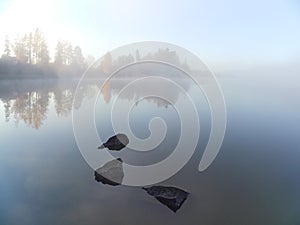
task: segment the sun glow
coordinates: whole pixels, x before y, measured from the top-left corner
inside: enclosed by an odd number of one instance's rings
[[[75,41],[74,45],[75,44],[79,44],[78,41],[80,41],[80,36],[74,29],[64,22],[64,16],[62,12],[60,12],[59,1],[53,0],[45,0],[47,1],[39,0],[13,0],[4,12],[0,16],[0,21],[1,33],[4,35],[8,35],[11,41],[12,41],[19,36],[22,36],[27,33],[32,32],[38,27],[46,39],[48,46],[50,50],[50,54],[53,55],[53,51],[55,47],[58,40],[66,40]],[[1,37],[0,43],[4,43],[4,38],[6,37]]]
[[[28,0],[25,1],[21,0],[16,0],[11,2],[7,9],[1,17],[1,28],[3,32],[10,34],[17,34],[27,32],[34,29],[38,27],[48,33],[55,31],[56,25],[55,5],[55,1],[49,0],[50,1]]]

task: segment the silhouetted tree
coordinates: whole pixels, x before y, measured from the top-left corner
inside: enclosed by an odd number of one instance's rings
[[[5,39],[4,52],[6,56],[10,56],[10,51],[11,53],[10,46],[10,42],[8,37],[7,35]]]
[[[146,60],[153,60],[153,55],[150,51],[143,59]]]
[[[44,39],[43,38],[40,44],[40,48],[39,55],[40,63],[46,65],[44,64],[48,64],[50,59],[47,45]]]
[[[71,43],[67,41],[64,41],[63,44],[63,64],[67,65],[71,65],[72,64],[73,54],[73,49]]]
[[[72,63],[73,64],[82,68],[84,67],[84,59],[81,48],[78,46],[77,45],[74,49]]]
[[[13,50],[17,60],[20,62],[25,63],[27,63],[26,45],[26,43],[24,41],[24,37],[20,39],[19,37],[18,37],[15,42],[14,47],[13,45]]]
[[[180,65],[180,61],[178,56],[176,52],[174,51],[170,51],[170,49],[168,48],[164,49],[160,49],[154,54],[153,58],[156,60],[163,60],[167,62],[171,63],[175,65]]]
[[[135,55],[136,61],[140,61],[141,57],[140,56],[139,50],[137,48]]]
[[[71,43],[67,41],[59,41],[57,44],[56,48],[55,57],[55,63],[58,65],[70,65],[72,64],[73,56],[73,49]]]
[[[33,36],[31,32],[29,34],[25,34],[22,38],[17,38],[13,46],[14,53],[16,57],[16,58],[19,62],[32,64],[47,64],[49,61],[49,54],[47,45],[45,40],[41,32],[37,29],[36,29]]]
[[[27,39],[23,41],[26,41],[26,54],[28,59],[28,63],[30,63],[31,65],[32,61],[32,57],[33,43],[32,32],[30,32],[28,36],[24,39]]]
[[[55,64],[59,65],[63,64],[63,46],[61,42],[59,40],[58,42],[55,50]]]
[[[92,55],[88,55],[85,60],[85,65],[88,67],[92,65],[95,61],[95,59]]]
[[[124,66],[126,65],[134,62],[134,58],[130,53],[129,55],[125,56],[127,55],[122,55],[118,57],[116,61],[113,62],[115,63],[113,63],[115,67],[119,67]]]
[[[108,52],[104,55],[103,60],[101,63],[101,68],[104,74],[108,75],[111,71],[112,67],[112,57],[110,53]]]
[[[1,58],[6,62],[10,62],[11,65],[6,68],[2,69],[6,74],[15,73],[18,75],[32,75],[39,74],[46,75],[65,74],[78,75],[85,68],[89,65],[94,62],[94,58],[91,55],[86,61],[83,55],[82,50],[79,46],[73,47],[69,41],[58,41],[55,51],[54,63],[57,65],[70,65],[70,67],[64,66],[59,68],[53,67],[27,66],[18,64],[17,66],[11,66],[17,62],[24,64],[43,64],[41,65],[49,64],[50,60],[49,51],[46,40],[41,32],[38,28],[22,36],[18,36],[12,46],[7,36],[6,36],[4,48],[4,53]],[[110,54],[107,53],[101,67],[107,73],[111,72],[112,64],[112,60]],[[93,68],[97,70],[101,68]],[[10,53],[12,49],[13,53]],[[134,59],[135,59],[131,56],[129,57]],[[11,57],[11,55],[16,57]]]
[[[40,49],[40,45],[42,37],[42,35],[40,31],[38,30],[40,29],[36,29],[33,36],[33,46],[32,44],[33,50],[32,48],[33,52],[33,61],[36,65],[38,63],[39,59]]]

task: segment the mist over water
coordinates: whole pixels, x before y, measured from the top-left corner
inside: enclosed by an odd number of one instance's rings
[[[85,161],[77,148],[73,134],[71,116],[72,103],[76,86],[78,80],[55,80],[1,81],[0,96],[1,135],[0,154],[0,224],[41,224],[46,221],[50,224],[142,224],[162,224],[168,222],[175,224],[194,224],[198,223],[211,224],[295,224],[300,222],[298,211],[300,207],[300,179],[298,172],[300,168],[300,127],[299,84],[285,79],[262,80],[257,78],[240,77],[219,78],[223,90],[227,108],[228,122],[224,142],[219,154],[210,167],[202,173],[198,172],[198,165],[208,140],[210,129],[210,111],[202,92],[198,87],[188,80],[182,80],[186,85],[186,90],[195,100],[200,120],[200,137],[195,154],[185,167],[177,174],[159,185],[178,187],[191,193],[176,214],[162,204],[149,196],[141,188],[135,187],[105,185],[94,180],[94,172]],[[153,150],[146,153],[133,151],[128,148],[112,153],[116,157],[120,157],[125,162],[140,165],[149,164],[161,160],[169,155],[177,142],[180,128],[179,118],[174,109],[168,102],[152,98],[142,100],[132,108],[129,121],[133,133],[142,138],[146,138],[149,134],[148,124],[150,119],[157,116],[164,119],[168,127],[165,140]],[[109,119],[109,106],[115,98],[120,84],[127,81],[120,79],[111,85],[106,86],[100,93],[96,106],[96,126],[101,138],[106,139],[114,134]],[[81,96],[80,101],[74,103],[76,108],[83,107],[99,89],[94,81],[86,84],[84,89],[80,90]],[[133,104],[138,93],[124,95],[123,104]],[[172,93],[177,104],[185,104],[185,100],[180,94]]]
[[[161,225],[300,225],[300,44],[300,0],[276,1],[200,1],[196,0],[178,1],[168,0],[164,1],[112,0],[108,1],[20,0],[0,0],[0,225],[68,225],[73,224],[100,225]]]

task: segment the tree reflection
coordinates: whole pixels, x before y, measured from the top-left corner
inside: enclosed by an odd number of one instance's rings
[[[71,89],[68,89],[64,90],[58,90],[54,91],[54,95],[55,109],[58,116],[68,116],[70,113],[72,109],[73,95],[73,93]]]
[[[94,96],[99,89],[92,83],[87,82],[84,85],[77,89],[75,102],[73,102],[78,81],[69,79],[71,80],[52,81],[48,80],[44,81],[39,80],[35,81],[17,81],[13,80],[0,82],[0,99],[3,104],[2,110],[5,118],[4,119],[7,123],[13,119],[17,127],[22,120],[27,125],[33,128],[38,129],[42,126],[48,115],[50,104],[58,117],[66,117],[70,115],[73,107],[76,109],[80,108],[83,101]]]
[[[47,116],[50,101],[54,103],[54,109],[57,115],[65,117],[69,116],[72,110],[73,104],[76,110],[81,106],[84,99],[94,96],[100,89],[104,102],[109,103],[115,94],[120,98],[134,101],[137,106],[142,99],[161,107],[167,107],[178,100],[179,96],[179,91],[175,86],[171,87],[165,83],[147,79],[144,83],[139,82],[131,86],[129,90],[122,91],[122,95],[118,95],[120,91],[134,80],[141,80],[152,76],[160,78],[176,78],[172,80],[185,90],[189,89],[189,83],[181,79],[183,77],[182,72],[176,68],[176,66],[182,66],[187,72],[189,69],[189,62],[185,59],[180,59],[176,52],[167,48],[145,53],[136,48],[135,52],[125,55],[121,55],[114,58],[109,51],[105,56],[91,67],[85,77],[93,78],[92,79],[78,88],[76,93],[76,97],[74,103],[75,92],[78,81],[70,79],[66,81],[62,80],[57,80],[54,82],[50,80],[24,81],[0,81],[0,98],[3,103],[3,109],[6,122],[9,122],[12,115],[17,125],[22,121],[29,126],[37,129],[41,127]],[[107,78],[113,73],[116,73],[103,85],[93,79]],[[79,48],[77,48],[78,52],[78,61],[82,62]],[[164,96],[167,100],[157,97],[150,97],[154,95],[157,96]],[[161,61],[167,62],[168,64],[158,63]],[[168,63],[175,65],[175,67],[169,66]],[[135,62],[141,62],[145,63],[132,64]]]
[[[180,87],[184,90],[188,90],[190,86],[190,82],[185,79],[181,79],[186,77],[183,72],[173,67],[170,67],[160,63],[147,62],[149,63],[137,64],[123,68],[116,73],[102,85],[98,84],[104,102],[109,103],[113,96],[118,96],[118,99],[126,99],[129,101],[134,101],[137,106],[141,100],[144,99],[149,103],[154,103],[158,107],[168,108],[172,103],[177,102],[180,94]],[[159,96],[164,96],[164,98],[160,98]],[[171,80],[173,82],[166,82]]]
[[[103,96],[105,102],[108,103],[109,103],[109,102],[111,98],[111,91],[110,82],[106,81],[108,82],[104,82],[106,83],[102,86],[101,93]]]
[[[15,100],[12,106],[11,111],[11,112],[14,116],[17,126],[20,120],[26,122],[24,123],[37,129],[42,125],[44,120],[47,118],[47,114],[49,102],[49,94],[44,92],[40,92],[32,91],[34,92],[29,92],[23,95],[19,95]]]

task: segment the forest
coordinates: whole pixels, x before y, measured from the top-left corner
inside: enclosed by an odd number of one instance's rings
[[[93,56],[83,57],[82,49],[78,46],[73,47],[70,41],[58,41],[56,45],[54,57],[52,60],[49,53],[49,48],[43,33],[37,28],[34,32],[30,32],[18,37],[13,41],[10,40],[8,36],[5,37],[4,50],[0,60],[0,79],[33,78],[50,78],[65,77],[67,76],[72,77],[81,76],[87,68],[94,60]]]
[[[96,78],[106,76],[112,72],[123,66],[134,63],[138,61],[145,61],[150,60],[167,62],[185,69],[187,71],[191,71],[185,59],[181,61],[176,52],[168,49],[157,49],[142,56],[140,54],[139,50],[136,48],[132,54],[118,56],[114,59],[108,51],[103,57],[101,61],[95,61],[93,56],[84,57],[82,50],[79,46],[72,46],[71,42],[66,40],[57,42],[53,59],[51,59],[47,42],[42,32],[38,28],[34,32],[30,32],[15,39],[12,43],[8,36],[6,36],[4,47],[4,51],[0,59],[0,79],[19,79],[50,78],[78,78],[82,76],[88,68],[89,77]],[[127,76],[132,76],[132,74],[127,74]],[[88,66],[93,65],[92,68]]]

